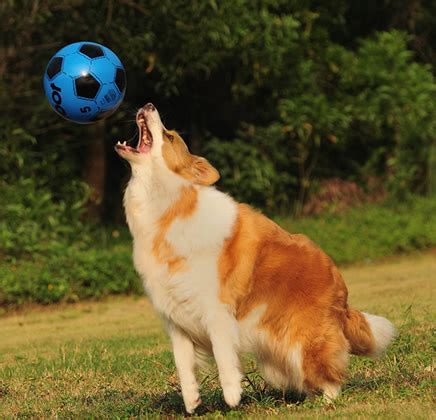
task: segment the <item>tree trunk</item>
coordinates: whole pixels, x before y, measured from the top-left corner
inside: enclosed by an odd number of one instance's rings
[[[433,140],[432,144],[430,147],[430,151],[428,161],[428,187],[427,185],[428,194],[432,196],[436,196],[436,140]]]
[[[190,151],[195,154],[197,154],[201,153],[202,149],[202,138],[198,125],[193,121],[191,121],[190,128],[190,134],[189,138],[190,142]]]
[[[83,177],[84,182],[87,183],[90,188],[90,196],[86,206],[85,216],[87,219],[100,220],[103,212],[103,203],[105,186],[106,166],[106,159],[104,135],[105,131],[105,121],[100,121],[89,127],[89,132],[90,138],[87,144],[84,166]]]

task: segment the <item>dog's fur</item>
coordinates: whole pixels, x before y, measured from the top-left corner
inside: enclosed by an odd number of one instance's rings
[[[349,307],[347,303],[347,289],[337,268],[328,256],[303,235],[287,233],[273,222],[247,205],[241,204],[211,186],[219,177],[218,171],[204,159],[191,154],[180,136],[164,127],[153,104],[148,104],[136,114],[141,136],[136,149],[118,143],[116,149],[120,156],[129,161],[132,173],[124,198],[127,221],[133,237],[133,252],[134,264],[143,281],[150,299],[164,320],[173,345],[174,356],[187,412],[192,413],[201,402],[195,373],[197,351],[214,355],[225,400],[231,408],[240,402],[242,376],[239,358],[240,352],[253,352],[265,379],[274,386],[284,389],[291,388],[307,394],[322,391],[327,399],[332,399],[338,394],[346,373],[350,353],[373,356],[381,354],[387,347],[394,334],[394,326],[384,318],[363,313]]]

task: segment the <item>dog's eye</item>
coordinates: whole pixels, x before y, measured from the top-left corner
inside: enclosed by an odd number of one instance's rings
[[[169,142],[173,142],[174,140],[174,136],[170,134],[166,134],[167,138],[171,141]]]

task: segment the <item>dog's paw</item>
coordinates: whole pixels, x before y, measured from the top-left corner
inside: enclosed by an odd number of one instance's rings
[[[236,407],[239,403],[241,398],[241,394],[242,390],[240,382],[223,387],[223,391],[225,402],[226,402],[228,406],[233,407],[231,408]]]
[[[187,413],[192,414],[195,410],[201,403],[202,402],[199,394],[198,390],[192,390],[192,391],[184,393],[183,394],[183,399],[185,407]]]

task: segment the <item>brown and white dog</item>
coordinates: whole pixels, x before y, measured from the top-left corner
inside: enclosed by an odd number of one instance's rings
[[[165,128],[155,107],[149,103],[139,110],[136,118],[140,133],[136,149],[120,142],[116,146],[117,153],[130,163],[132,173],[124,198],[127,221],[133,237],[133,259],[149,297],[164,320],[172,342],[175,361],[187,412],[192,413],[201,402],[195,372],[197,353],[209,353],[215,358],[226,403],[232,407],[240,402],[242,376],[239,358],[241,352],[254,352],[264,377],[271,385],[284,389],[291,388],[310,395],[321,391],[328,400],[337,396],[345,376],[350,354],[375,356],[384,352],[394,335],[394,327],[386,318],[363,313],[349,307],[347,303],[347,289],[337,268],[328,256],[303,235],[289,233],[258,212],[212,187],[219,177],[218,171],[205,159],[191,154],[183,140],[178,134]]]

